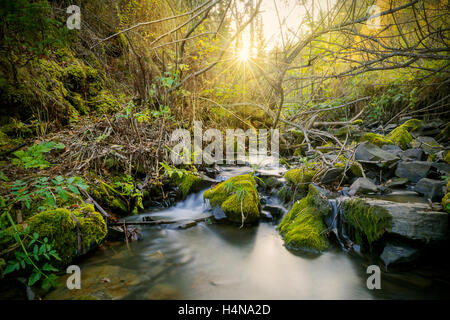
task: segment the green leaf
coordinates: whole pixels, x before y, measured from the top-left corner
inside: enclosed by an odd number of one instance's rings
[[[20,267],[18,262],[14,262],[16,263],[10,264],[5,268],[4,275],[8,274],[14,271],[19,269]]]
[[[42,268],[43,271],[51,271],[58,272],[59,270],[48,263],[46,263]]]
[[[30,287],[34,285],[41,277],[41,273],[37,271],[35,271],[30,277],[28,282],[28,286],[30,286]]]

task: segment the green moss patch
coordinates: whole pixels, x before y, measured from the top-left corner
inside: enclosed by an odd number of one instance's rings
[[[379,134],[373,133],[367,132],[369,133],[365,133],[361,138],[361,142],[368,141],[373,144],[379,146],[377,147],[381,147],[384,145],[393,145],[394,143],[393,141],[388,138],[387,138],[384,136]]]
[[[325,233],[327,229],[323,221],[323,217],[326,216],[331,208],[327,200],[322,198],[319,192],[314,186],[310,185],[308,195],[304,198],[294,204],[292,208],[286,215],[281,222],[278,227],[287,247],[293,249],[298,249],[318,251],[322,251],[329,247]]]
[[[309,184],[311,183],[313,178],[316,173],[316,170],[303,167],[300,168],[292,169],[286,172],[284,176],[288,184],[292,186],[292,187],[296,187],[300,192],[306,193],[308,189]]]
[[[374,242],[381,238],[384,233],[392,227],[392,218],[388,211],[385,209],[370,205],[360,199],[356,199],[354,200],[347,200],[342,203],[342,207],[343,219],[346,231],[350,238],[356,243],[361,246],[368,246],[371,251]]]
[[[72,211],[66,209],[60,208],[44,211],[33,216],[24,222],[25,225],[29,225],[32,233],[37,232],[41,238],[47,237],[51,243],[54,241],[54,248],[58,253],[62,260],[62,264],[69,264],[75,256],[85,253],[83,250],[87,250],[92,247],[99,244],[103,240],[107,233],[107,226],[101,214],[95,211],[93,205],[87,205]],[[78,229],[80,233],[80,249],[78,241]],[[77,220],[79,224],[77,228]]]
[[[208,199],[211,207],[220,206],[229,220],[236,223],[254,223],[259,219],[261,207],[259,195],[257,191],[257,186],[254,177],[249,174],[238,176],[229,179],[208,190],[203,195],[204,199]]]
[[[390,133],[387,137],[389,139],[397,145],[403,148],[403,149],[407,149],[409,145],[413,139],[410,133],[416,131],[421,127],[423,121],[416,119],[410,119],[392,131]]]

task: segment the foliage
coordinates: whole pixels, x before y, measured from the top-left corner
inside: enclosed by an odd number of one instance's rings
[[[56,143],[52,141],[48,142],[45,141],[39,144],[35,144],[27,149],[26,151],[22,150],[17,151],[12,154],[17,158],[12,160],[12,163],[18,166],[24,167],[25,169],[34,168],[44,169],[50,166],[50,164],[45,158],[44,153],[49,152],[54,149],[63,149],[65,148],[64,144]]]
[[[78,177],[73,177],[65,178],[61,176],[57,176],[53,180],[46,177],[35,178],[28,181],[16,180],[11,187],[11,191],[8,200],[7,206],[12,208],[13,206],[20,205],[20,207],[30,209],[32,204],[39,211],[43,211],[65,203],[69,203],[70,199],[75,198],[80,195],[79,188],[86,190],[88,186],[84,182],[82,178]]]

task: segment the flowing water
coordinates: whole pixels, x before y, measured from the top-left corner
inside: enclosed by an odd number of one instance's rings
[[[367,277],[366,270],[367,264],[363,258],[349,254],[336,245],[320,255],[296,254],[286,249],[276,229],[277,222],[262,222],[256,226],[241,229],[236,226],[203,222],[181,231],[174,225],[149,226],[140,228],[144,239],[130,243],[108,243],[80,264],[83,276],[82,289],[78,295],[94,295],[99,298],[142,299],[380,299],[448,298],[450,293],[448,282],[443,284],[427,271],[403,273],[399,274],[383,273],[381,277],[382,290],[369,290],[366,285]],[[174,220],[196,219],[210,215],[202,199],[202,192],[191,196],[173,207],[128,218],[128,220],[141,220],[143,216],[150,216],[155,219]],[[61,287],[47,297],[53,299],[71,298],[75,293]],[[227,169],[219,179],[223,180],[228,176],[241,174],[247,169]]]

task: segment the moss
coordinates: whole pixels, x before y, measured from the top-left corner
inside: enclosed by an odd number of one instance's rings
[[[79,251],[78,244],[78,237],[77,224],[73,216],[79,221],[79,229],[81,236],[82,244],[86,250],[98,244],[103,240],[107,233],[107,229],[106,224],[101,214],[95,211],[93,205],[88,205],[72,211],[60,208],[45,211],[37,214],[24,222],[30,226],[31,232],[37,232],[41,238],[47,237],[51,242],[54,241],[54,247],[61,257],[63,264],[68,264],[76,256],[83,253]]]
[[[208,190],[203,195],[204,199],[208,199],[211,207],[220,206],[229,220],[238,223],[251,223],[255,222],[259,219],[261,206],[259,195],[256,189],[256,183],[254,177],[249,174],[238,176],[229,179]]]
[[[0,151],[7,150],[9,147],[11,143],[11,139],[6,134],[1,131],[0,132]]]
[[[450,213],[450,192],[449,192],[447,193],[446,193],[442,200],[442,204],[443,210],[447,212],[448,213]]]
[[[323,221],[323,217],[329,213],[330,207],[328,200],[321,198],[320,194],[316,188],[310,185],[308,195],[304,198],[294,204],[292,208],[286,215],[281,222],[278,227],[287,247],[293,249],[304,249],[308,250],[321,251],[325,250],[328,246],[327,240],[325,235],[326,227]]]
[[[117,100],[109,90],[104,89],[100,91],[92,97],[88,99],[88,104],[91,109],[96,111],[99,114],[105,114],[110,112],[117,111],[119,110],[120,106],[119,102]]]
[[[408,120],[400,126],[406,129],[410,132],[414,132],[416,131],[420,128],[422,124],[422,120],[415,119],[411,119],[409,120]]]
[[[417,119],[410,119],[398,127],[391,131],[387,138],[393,141],[397,145],[404,149],[408,148],[409,144],[411,143],[413,139],[410,133],[416,131],[421,127],[422,121]]]
[[[98,179],[99,183],[96,187],[90,185],[90,190],[87,191],[93,196],[95,200],[99,203],[105,208],[109,209],[114,213],[120,215],[129,215],[130,211],[126,202],[124,198],[120,196],[120,192],[115,189],[114,186],[109,184],[102,180]]]
[[[188,172],[190,173],[183,174],[181,178],[177,175],[174,176],[173,181],[178,187],[180,195],[184,200],[186,197],[190,192],[193,186],[200,181],[201,181],[201,178],[192,173]]]
[[[279,198],[282,202],[287,204],[288,203],[292,201],[296,201],[302,199],[304,196],[304,194],[297,190],[293,190],[292,188],[288,186],[284,186],[279,190],[277,194]]]
[[[353,121],[353,124],[356,125],[360,125],[364,124],[364,121],[361,119],[357,119]]]
[[[365,133],[361,138],[361,142],[368,141],[373,144],[378,145],[376,146],[381,147],[384,145],[393,145],[394,143],[393,141],[388,138],[387,138],[384,136],[379,134],[368,132],[369,133]]]
[[[372,250],[372,246],[374,242],[381,238],[385,231],[390,229],[392,224],[391,223],[392,218],[387,210],[379,207],[371,206],[361,199],[356,199],[354,200],[347,200],[342,203],[342,209],[344,225],[347,233],[352,240],[361,246],[369,246],[370,251]]]
[[[346,165],[342,162],[336,162],[334,165],[334,167],[339,168],[344,168],[345,166]]]
[[[289,184],[293,187],[297,188],[300,192],[306,193],[308,189],[308,185],[311,183],[313,178],[316,173],[316,170],[308,168],[302,167],[301,168],[297,168],[293,169],[290,170],[285,173],[284,177],[288,183]]]
[[[301,148],[297,148],[294,152],[293,156],[298,157],[302,156],[302,150]]]
[[[79,113],[79,114],[84,115],[88,114],[88,108],[84,99],[83,98],[79,93],[73,92],[72,94],[68,96],[68,99],[71,104]]]
[[[413,139],[411,135],[405,127],[401,126],[393,130],[388,136],[388,138],[394,142],[394,143],[404,149],[407,149],[409,145],[412,141]]]
[[[361,177],[363,176],[362,169],[360,164],[356,162],[353,162],[350,167],[350,170],[353,175],[353,176],[357,177]]]
[[[444,158],[444,161],[448,164],[450,164],[450,151],[446,152],[446,154]]]

